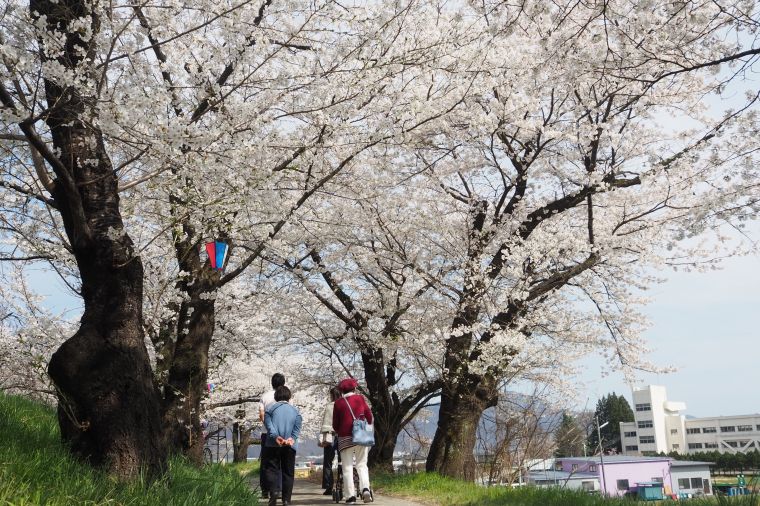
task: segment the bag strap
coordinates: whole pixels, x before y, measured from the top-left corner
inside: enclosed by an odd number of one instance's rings
[[[344,395],[343,399],[346,403],[347,404],[353,420],[354,420],[355,422],[356,418],[350,405],[350,404],[345,396]]]

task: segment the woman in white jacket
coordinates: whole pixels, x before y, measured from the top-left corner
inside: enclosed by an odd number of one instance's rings
[[[332,464],[336,453],[335,444],[335,439],[333,433],[333,410],[334,402],[341,397],[341,391],[336,387],[331,387],[329,395],[331,400],[325,406],[323,413],[323,418],[320,433],[319,445],[323,447],[323,463],[322,486],[325,490],[323,495],[331,495],[333,487],[333,479]]]

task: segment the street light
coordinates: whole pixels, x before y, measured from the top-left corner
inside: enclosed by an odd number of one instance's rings
[[[605,422],[604,424],[600,425],[598,416],[595,416],[596,421],[598,437],[598,441],[600,456],[601,475],[602,487],[602,494],[606,496],[606,488],[604,472],[603,452],[603,448],[601,434],[601,429],[609,424],[609,421]]]

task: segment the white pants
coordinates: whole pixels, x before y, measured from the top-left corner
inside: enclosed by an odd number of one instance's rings
[[[343,490],[344,498],[356,497],[357,493],[354,486],[353,473],[354,457],[356,461],[356,466],[359,482],[360,492],[366,488],[370,490],[370,484],[367,460],[369,447],[357,445],[346,449],[340,452],[343,478]]]

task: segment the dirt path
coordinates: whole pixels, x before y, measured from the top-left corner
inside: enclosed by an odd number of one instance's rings
[[[317,484],[304,479],[297,479],[295,482],[292,499],[292,506],[299,506],[335,505],[332,497],[323,495],[323,489]],[[420,504],[401,499],[394,498],[375,494],[373,506],[421,506]],[[266,501],[261,500],[259,504],[266,504]],[[360,498],[356,504],[363,504]]]

